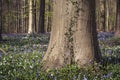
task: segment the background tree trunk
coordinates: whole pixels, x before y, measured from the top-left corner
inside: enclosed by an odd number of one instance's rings
[[[45,32],[50,32],[51,30],[52,17],[53,8],[52,10],[53,6],[53,0],[45,0],[47,1],[45,9],[46,10],[45,13],[46,14],[45,17]]]
[[[48,11],[50,12],[50,16],[48,18],[48,22],[47,31],[50,32],[51,32],[51,28],[52,20],[53,15],[52,17],[53,7],[52,3],[53,5],[53,0],[49,0],[49,4],[50,3],[48,7]]]
[[[105,21],[106,19],[105,23],[106,21],[105,26],[105,31],[109,31],[109,9],[108,5],[109,1],[107,0],[105,0],[105,19],[106,17]]]
[[[33,33],[33,26],[32,28],[33,24],[33,20],[32,16],[33,18],[32,11],[32,0],[29,0],[29,22],[28,33],[30,33],[28,34]]]
[[[2,41],[2,34],[1,36],[2,32],[2,0],[0,0],[0,41]]]
[[[117,0],[117,11],[116,18],[117,16],[116,20],[117,18],[116,23],[116,27],[117,27],[115,35],[116,37],[120,37],[120,0]]]
[[[100,31],[105,31],[105,22],[106,24],[105,20],[106,22],[105,17],[105,2],[107,1],[103,0],[100,0],[100,21],[99,25]]]
[[[40,10],[39,15],[39,20],[38,29],[38,33],[44,33],[45,32],[45,28],[44,24],[45,16],[44,17],[45,13],[45,0],[40,0],[40,8],[39,12]]]
[[[45,69],[50,68],[59,68],[65,65],[77,64],[79,66],[84,68],[89,66],[92,65],[93,61],[101,59],[98,57],[100,57],[98,50],[99,52],[98,46],[96,29],[95,16],[95,0],[90,1],[88,0],[79,0],[75,1],[65,0],[55,0],[53,3],[53,19],[51,36],[49,46],[47,51],[43,59],[43,65]]]
[[[34,13],[33,11],[34,17],[33,15],[34,21],[34,26],[33,24],[34,28],[34,32],[37,32],[37,24],[36,26],[37,22],[36,18],[37,20],[36,16],[37,17],[36,13],[38,12],[36,10],[37,6],[36,5],[37,1],[36,0],[32,1],[34,2],[33,7],[33,9]]]

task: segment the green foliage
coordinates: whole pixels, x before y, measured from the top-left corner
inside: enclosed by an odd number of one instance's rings
[[[40,34],[40,35],[33,34],[28,36],[24,35],[10,36],[10,35],[5,37],[4,35],[3,37],[4,39],[8,39],[4,43],[2,42],[0,43],[0,47],[1,47],[8,53],[9,53],[8,55],[4,55],[1,57],[0,58],[0,80],[119,80],[120,78],[120,63],[119,46],[109,46],[101,45],[101,49],[103,58],[101,62],[101,63],[96,64],[95,62],[94,66],[87,69],[83,69],[74,65],[69,65],[64,67],[60,69],[47,70],[46,72],[42,70],[42,64],[40,63],[43,57],[43,48],[39,47],[43,44],[48,45],[49,35],[44,35]],[[28,52],[25,52],[26,49],[31,51]],[[37,40],[42,40],[39,42],[37,42]],[[102,44],[104,44],[103,42]]]
[[[105,40],[106,41],[101,41],[101,43],[107,46],[119,46],[120,44],[120,38],[113,37],[113,38]]]
[[[17,80],[15,79],[20,80],[81,80],[85,79],[92,80],[96,79],[97,80],[101,79],[104,80],[108,80],[112,79],[113,80],[118,79],[120,78],[119,74],[120,76],[120,69],[119,71],[120,65],[116,64],[117,65],[107,65],[107,67],[103,68],[105,67],[101,65],[101,70],[95,71],[95,69],[94,68],[84,69],[78,68],[77,66],[73,65],[67,66],[60,69],[48,70],[45,72],[42,70],[42,66],[41,66],[40,62],[42,58],[42,54],[41,53],[37,54],[39,53],[31,53],[27,54],[10,54],[6,56],[4,56],[1,58],[0,59],[0,79],[3,80]]]
[[[6,52],[1,48],[0,47],[0,52],[4,54],[6,54]]]
[[[20,34],[22,35],[16,35],[16,36],[12,34],[10,35],[5,35],[4,34],[3,39],[7,40],[4,42],[0,42],[0,47],[4,50],[6,51],[4,52],[11,53],[22,53],[37,52],[38,53],[43,52],[47,49],[47,45],[49,40],[49,34],[44,34],[46,35],[42,34],[38,35],[37,34],[25,35]]]
[[[0,79],[2,80],[4,79],[9,80],[7,79],[14,80],[16,79],[20,80],[22,79],[26,80],[30,79],[29,80],[33,79],[35,80],[37,79],[37,75],[40,76],[42,75],[40,71],[41,66],[40,63],[42,55],[41,53],[37,54],[38,53],[31,53],[27,54],[10,54],[6,56],[3,56],[0,60],[0,76],[1,74]]]

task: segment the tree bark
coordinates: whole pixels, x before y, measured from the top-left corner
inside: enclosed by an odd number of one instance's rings
[[[76,64],[80,67],[84,68],[93,65],[94,60],[95,61],[99,61],[100,59],[99,50],[98,46],[96,29],[95,12],[95,0],[90,1],[88,0],[79,0],[75,1],[67,0],[55,0],[53,3],[53,18],[51,36],[49,46],[45,55],[44,56],[43,61],[42,59],[44,69],[60,68],[66,65]]]
[[[108,5],[109,1],[107,0],[105,2],[105,19],[106,17],[105,21],[106,19],[105,23],[106,21],[105,26],[105,31],[110,31],[109,28],[109,9]]]
[[[32,16],[33,18],[32,13],[32,0],[29,0],[29,23],[28,32],[29,34],[33,33],[33,26],[32,28],[33,24],[33,20]]]
[[[2,0],[0,2],[0,41],[2,41],[2,34],[1,36],[2,32]]]
[[[116,37],[120,37],[120,0],[117,0],[117,8],[116,19],[117,19],[116,22],[116,29],[117,27],[115,34]]]
[[[34,19],[34,32],[37,32],[37,24],[36,26],[37,20],[36,21],[37,17],[36,19],[37,14],[36,16],[37,12],[36,10],[37,6],[36,3],[38,2],[35,0],[34,1],[33,9],[34,7],[33,11],[35,12],[33,12],[34,16],[33,15]]]
[[[52,5],[53,7],[52,3],[53,5],[53,0],[47,0],[48,2],[48,3],[45,8],[47,8],[45,10],[47,11],[44,11],[48,13],[47,14],[45,17],[45,32],[51,32],[51,28],[52,18],[52,10],[53,12]]]
[[[44,33],[45,32],[45,28],[44,24],[45,18],[44,20],[45,16],[44,17],[45,13],[45,0],[40,0],[40,6],[39,19],[38,29],[38,33]]]
[[[99,26],[101,31],[105,31],[105,25],[106,27],[105,22],[106,24],[105,20],[106,22],[105,17],[105,2],[107,1],[103,0],[100,0],[100,22]]]

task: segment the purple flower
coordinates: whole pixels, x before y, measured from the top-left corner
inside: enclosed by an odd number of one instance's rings
[[[112,72],[108,73],[108,74],[103,76],[104,78],[108,78],[112,76]]]
[[[83,80],[88,80],[86,76],[84,74],[84,76]]]
[[[109,50],[108,48],[107,53],[112,54],[113,52],[110,48]]]
[[[54,80],[57,80],[57,77],[55,75]]]
[[[76,76],[74,74],[73,79],[74,80],[76,80]]]

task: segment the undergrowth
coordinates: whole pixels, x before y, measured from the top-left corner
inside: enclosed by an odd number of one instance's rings
[[[42,66],[41,63],[40,63],[48,46],[49,36],[50,35],[31,35],[29,36],[21,36],[13,37],[15,36],[9,37],[10,36],[6,37],[3,38],[7,40],[4,42],[0,42],[0,48],[1,48],[8,54],[6,55],[1,55],[0,60],[0,80],[119,80],[120,78],[120,54],[120,47],[119,45],[109,46],[109,44],[113,42],[115,43],[115,40],[113,38],[109,39],[110,43],[108,41],[106,43],[106,40],[99,40],[100,44],[100,47],[102,55],[102,59],[100,63],[93,65],[96,67],[85,69],[80,69],[82,68],[75,66],[77,65],[69,65],[64,67],[60,69],[48,70],[46,72],[42,70]],[[117,42],[119,42],[119,39],[117,39]]]

